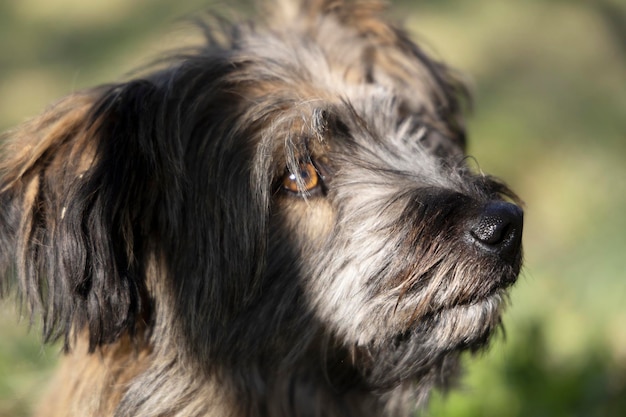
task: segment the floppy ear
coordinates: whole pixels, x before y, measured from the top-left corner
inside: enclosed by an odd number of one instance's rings
[[[65,337],[65,347],[69,348],[71,334],[88,329],[90,349],[115,340],[124,331],[133,332],[139,314],[148,307],[145,302],[144,259],[146,255],[146,239],[151,232],[156,201],[168,150],[160,149],[152,140],[152,131],[158,128],[158,114],[149,107],[157,90],[149,82],[136,82],[117,86],[104,87],[66,97],[36,119],[4,135],[0,151],[0,284],[17,276],[21,295],[34,312],[42,312],[45,340]]]

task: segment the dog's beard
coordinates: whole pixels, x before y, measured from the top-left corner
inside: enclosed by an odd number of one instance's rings
[[[417,383],[420,379],[425,377],[435,369],[441,369],[447,359],[455,359],[460,352],[468,349],[476,350],[484,345],[495,328],[499,327],[502,297],[498,294],[475,304],[456,306],[428,314],[409,326],[408,330],[395,336],[373,341],[365,345],[357,345],[353,347],[355,363],[370,388],[383,391],[392,389],[406,381]]]

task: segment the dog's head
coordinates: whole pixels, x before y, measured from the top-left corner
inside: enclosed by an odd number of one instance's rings
[[[521,263],[522,211],[504,199],[516,198],[501,182],[467,168],[462,110],[465,90],[452,71],[427,55],[403,33],[380,17],[378,5],[370,2],[313,1],[264,28],[244,24],[210,35],[206,46],[141,79],[74,94],[54,105],[40,117],[6,135],[0,157],[0,265],[5,278],[17,276],[21,292],[34,309],[43,313],[46,338],[64,337],[69,347],[72,333],[88,336],[92,350],[128,333],[179,349],[181,356],[203,366],[256,369],[260,376],[291,368],[314,377],[341,375],[336,384],[384,391],[406,384],[444,382],[460,351],[479,349],[498,325],[505,291],[516,279]]]

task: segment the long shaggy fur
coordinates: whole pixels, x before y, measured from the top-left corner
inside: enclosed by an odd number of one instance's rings
[[[16,277],[20,294],[34,312],[43,315],[45,340],[63,339],[67,355],[41,416],[104,416],[409,416],[434,387],[445,388],[456,375],[460,353],[482,349],[498,325],[507,290],[521,269],[520,226],[507,233],[507,250],[495,250],[475,241],[494,240],[492,222],[486,221],[485,208],[514,196],[501,182],[467,168],[462,110],[466,91],[451,69],[432,59],[400,29],[387,22],[377,1],[307,0],[275,6],[262,23],[205,25],[206,45],[175,57],[164,67],[136,79],[72,94],[50,107],[44,114],[3,136],[0,157],[0,275],[5,285]]]

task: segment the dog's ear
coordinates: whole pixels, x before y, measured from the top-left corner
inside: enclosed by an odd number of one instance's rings
[[[139,315],[147,306],[142,304],[145,293],[143,274],[146,241],[152,228],[154,204],[158,197],[158,184],[163,184],[162,168],[166,165],[168,150],[161,149],[152,142],[152,130],[158,129],[158,115],[149,107],[157,88],[147,82],[136,82],[122,85],[105,87],[70,96],[53,106],[41,116],[3,136],[0,152],[0,281],[6,289],[7,282],[17,278],[21,295],[34,312],[42,312],[45,340],[53,340],[64,336],[66,349],[74,333],[88,331],[91,348],[116,340],[124,331],[133,332]]]

